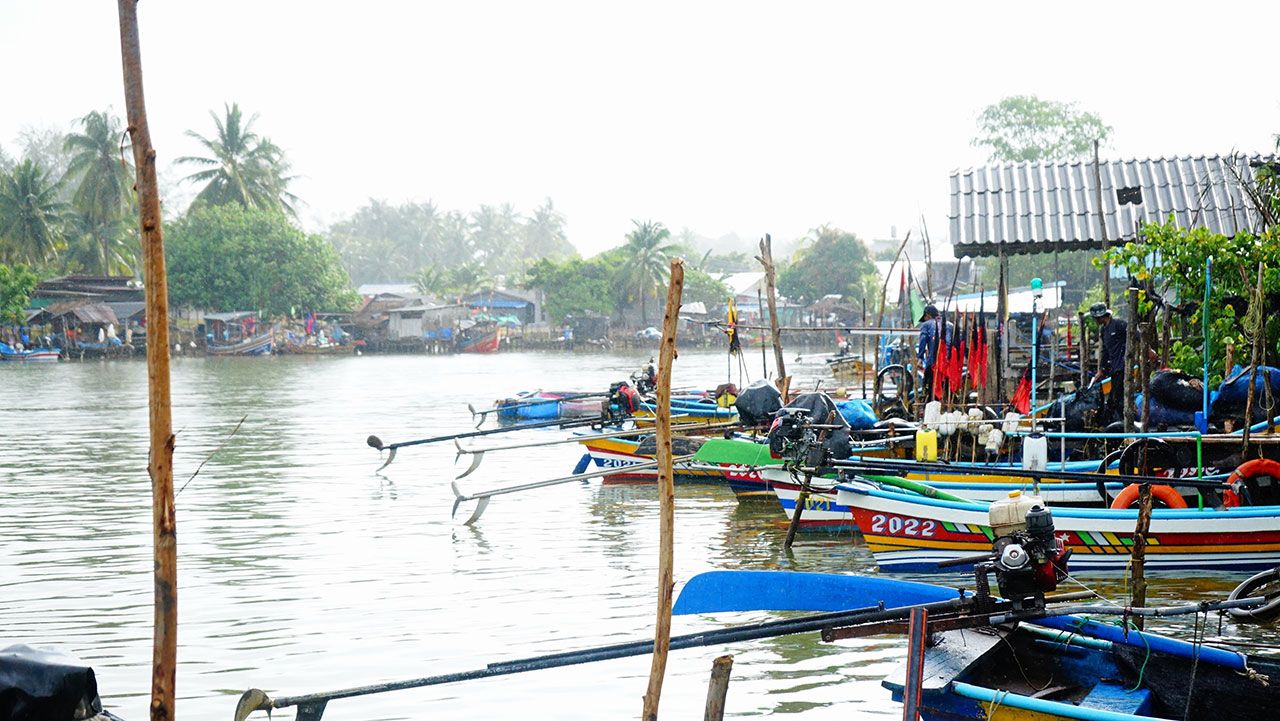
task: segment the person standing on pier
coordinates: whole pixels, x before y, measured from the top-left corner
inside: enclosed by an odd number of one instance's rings
[[[1112,313],[1105,303],[1099,302],[1090,306],[1089,315],[1098,323],[1101,334],[1101,357],[1098,370],[1094,377],[1095,383],[1109,375],[1111,380],[1111,389],[1106,398],[1102,415],[1106,424],[1123,415],[1125,392],[1125,360],[1127,340],[1127,325],[1125,321],[1113,318]]]

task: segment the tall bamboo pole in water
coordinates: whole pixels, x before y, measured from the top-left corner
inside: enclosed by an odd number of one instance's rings
[[[771,236],[767,233],[760,243],[760,255],[757,259],[763,267],[766,275],[766,280],[771,331],[771,338],[774,351],[777,376],[774,383],[783,396],[783,403],[787,403],[787,395],[789,380],[786,375],[784,358],[780,340],[780,333],[776,302],[776,277],[772,254]]]
[[[137,174],[135,188],[138,195],[143,256],[147,329],[147,352],[150,447],[148,469],[152,484],[153,501],[154,599],[153,663],[150,714],[152,721],[170,721],[174,719],[177,634],[177,558],[172,459],[174,446],[171,417],[167,286],[164,249],[155,157],[148,128],[143,87],[136,0],[118,0],[124,88],[128,124]]]
[[[676,337],[684,278],[683,260],[678,258],[671,261],[669,288],[664,315],[657,381],[657,405],[655,422],[660,508],[660,531],[658,600],[654,648],[648,687],[644,696],[642,716],[643,721],[656,721],[670,643],[674,580],[673,540],[674,530],[674,493],[670,406],[672,365],[676,357]]]

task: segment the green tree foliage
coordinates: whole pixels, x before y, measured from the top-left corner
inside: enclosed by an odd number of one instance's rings
[[[286,189],[293,178],[288,175],[290,166],[282,150],[269,139],[258,135],[251,129],[258,115],[245,118],[237,103],[224,106],[224,117],[210,112],[216,128],[216,136],[209,138],[189,130],[186,134],[197,141],[208,152],[207,156],[185,156],[176,159],[176,163],[204,167],[184,179],[189,182],[206,184],[195,198],[194,204],[214,205],[237,204],[246,208],[277,209],[293,214],[298,198]]]
[[[782,295],[798,302],[811,303],[830,293],[861,299],[873,292],[878,292],[875,281],[875,267],[871,261],[867,246],[853,234],[824,224],[813,231],[778,274],[778,287]]]
[[[171,302],[212,311],[255,310],[272,315],[285,315],[292,309],[347,310],[353,307],[357,298],[349,286],[349,279],[333,247],[319,236],[304,234],[277,211],[246,208],[232,204],[219,206],[196,206],[166,229],[166,250]]]
[[[11,172],[0,175],[0,262],[7,263],[24,262],[36,265],[49,261],[64,246],[63,220],[68,211],[67,205],[59,199],[60,183],[53,180],[50,173],[29,158],[17,164]]]
[[[1083,157],[1092,152],[1092,142],[1105,140],[1112,130],[1096,114],[1079,110],[1075,104],[1043,100],[1031,94],[1007,97],[985,109],[978,118],[978,134],[972,141],[973,146],[989,148],[991,161],[1008,162],[1066,160]]]
[[[1263,295],[1274,297],[1280,293],[1280,228],[1273,226],[1259,235],[1241,232],[1230,238],[1201,228],[1189,230],[1177,227],[1172,219],[1167,224],[1146,224],[1141,231],[1145,244],[1130,243],[1107,250],[1104,255],[1114,266],[1126,268],[1138,281],[1153,280],[1156,294],[1193,310],[1185,320],[1186,338],[1174,341],[1171,351],[1171,365],[1198,377],[1203,365],[1201,336],[1206,258],[1213,259],[1209,305],[1209,331],[1210,381],[1215,384],[1221,381],[1228,347],[1235,347],[1235,362],[1248,364],[1249,332],[1235,310],[1240,301],[1253,298],[1259,262],[1264,266]],[[1264,328],[1264,349],[1272,361],[1280,356],[1280,319],[1272,313]],[[1144,294],[1140,296],[1141,309],[1147,310],[1153,301]]]
[[[732,292],[725,284],[701,268],[691,267],[686,269],[683,293],[683,303],[702,302],[710,310],[727,302]]]
[[[546,258],[558,260],[576,257],[578,252],[568,240],[564,227],[565,223],[565,216],[555,209],[550,198],[546,198],[543,204],[537,208],[533,212],[523,224],[522,231],[522,259],[535,260]]]
[[[0,265],[0,324],[19,324],[25,320],[24,312],[30,301],[30,296],[39,282],[36,274],[26,265]]]
[[[71,155],[64,181],[76,187],[71,202],[76,214],[68,228],[70,264],[105,275],[116,273],[130,274],[136,261],[136,235],[131,232],[133,203],[130,187],[133,175],[128,142],[118,119],[105,112],[94,111],[78,120],[83,132],[67,134],[62,148]]]
[[[500,277],[504,284],[517,284],[529,263],[545,257],[556,259],[574,257],[577,253],[568,242],[564,230],[564,219],[549,199],[527,217],[517,212],[510,204],[482,206],[474,212],[442,211],[431,201],[393,205],[373,199],[350,217],[331,226],[327,234],[357,284],[400,281],[410,275],[415,280],[445,278],[447,273],[463,266],[476,266],[486,278],[479,284],[496,285]]]
[[[607,253],[589,259],[573,258],[561,261],[542,259],[532,265],[528,271],[525,283],[527,287],[541,289],[545,295],[546,310],[549,318],[556,323],[562,322],[567,315],[591,312],[608,314],[615,309],[616,297],[613,281],[618,265]]]
[[[709,250],[699,263],[699,268],[709,273],[716,274],[726,274],[755,271],[759,270],[759,265],[748,253],[741,251],[734,251],[723,253],[717,253]]]
[[[641,302],[641,318],[643,323],[648,323],[647,300],[650,296],[656,296],[660,286],[666,282],[670,261],[677,245],[670,241],[670,231],[660,222],[647,221],[643,222],[633,220],[635,228],[626,235],[627,241],[623,248],[625,259],[618,278],[621,287],[627,292],[629,298]]]

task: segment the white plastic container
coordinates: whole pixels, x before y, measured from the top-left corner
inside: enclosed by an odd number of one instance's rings
[[[939,401],[936,400],[927,402],[924,409],[923,425],[927,427],[936,429],[940,420],[942,403]]]
[[[1003,432],[1005,436],[1016,434],[1019,428],[1020,424],[1021,415],[1014,412],[1007,412],[1002,427]]]
[[[1023,438],[1022,447],[1022,469],[1027,470],[1043,471],[1047,468],[1048,438],[1042,434],[1037,433]]]
[[[1008,492],[1008,497],[994,502],[989,506],[989,522],[994,534],[998,538],[1026,528],[1026,514],[1034,506],[1046,507],[1044,501],[1037,496],[1025,495],[1019,489]]]
[[[993,428],[989,433],[985,446],[985,450],[990,454],[998,454],[1004,441],[1004,433],[998,428]]]

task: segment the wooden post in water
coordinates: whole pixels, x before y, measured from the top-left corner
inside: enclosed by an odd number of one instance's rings
[[[656,441],[656,457],[658,464],[658,487],[660,502],[660,530],[658,591],[654,649],[648,687],[643,700],[642,721],[656,721],[670,643],[674,580],[673,540],[674,530],[674,492],[671,429],[671,384],[672,366],[676,356],[676,338],[684,278],[683,259],[677,258],[671,261],[669,287],[664,315],[657,380],[657,405],[655,421]]]
[[[148,331],[147,354],[150,443],[148,471],[153,485],[154,623],[150,718],[154,721],[170,721],[175,718],[175,690],[177,631],[177,557],[172,458],[174,447],[171,417],[167,286],[161,212],[157,183],[156,155],[151,143],[145,105],[137,14],[137,0],[118,0],[124,88],[128,130],[134,155],[144,267],[145,309]]]
[[[759,245],[761,254],[757,259],[764,268],[766,279],[766,284],[770,321],[772,343],[774,351],[777,376],[774,383],[783,396],[783,404],[787,402],[789,379],[786,374],[784,356],[780,341],[780,334],[776,303],[776,274],[771,252],[771,236],[767,233]]]
[[[1150,483],[1142,483],[1139,487],[1139,511],[1134,534],[1131,556],[1132,595],[1130,605],[1134,607],[1146,607],[1145,555],[1146,537],[1149,531],[1153,502]],[[1147,451],[1144,446],[1140,451],[1139,474],[1145,476],[1150,474]],[[1134,616],[1134,622],[1138,629],[1142,630],[1144,626],[1143,616]],[[1127,469],[1120,468],[1121,473],[1131,472]]]
[[[709,685],[704,717],[704,721],[722,721],[724,717],[727,693],[734,657],[730,655],[724,655],[714,659]]]

